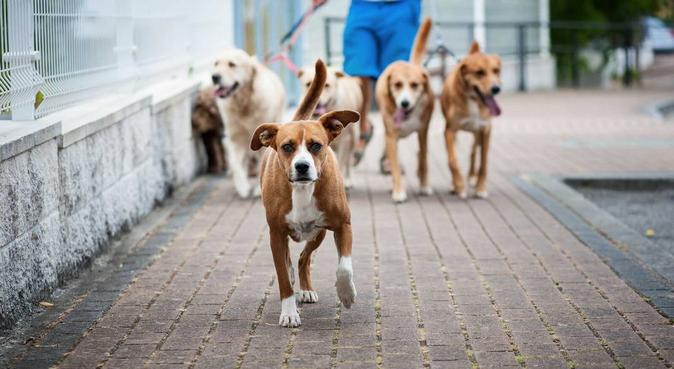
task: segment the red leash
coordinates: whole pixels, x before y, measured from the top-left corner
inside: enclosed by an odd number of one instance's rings
[[[293,25],[288,33],[281,39],[281,50],[275,54],[268,56],[265,60],[265,64],[270,64],[274,62],[281,61],[293,73],[297,75],[299,71],[299,67],[292,62],[288,55],[289,52],[297,41],[301,33],[304,29],[309,19],[318,8],[324,4],[321,4],[317,6],[311,6],[303,15],[300,20]],[[282,45],[287,41],[286,45]]]

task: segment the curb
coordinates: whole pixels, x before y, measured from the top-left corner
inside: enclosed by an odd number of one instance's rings
[[[674,279],[670,278],[662,267],[667,265],[674,257],[666,252],[654,252],[653,243],[586,199],[579,193],[565,183],[564,179],[646,179],[644,175],[632,176],[624,173],[613,176],[609,174],[590,176],[558,177],[546,175],[526,175],[513,177],[512,181],[530,197],[547,210],[582,242],[592,250],[617,274],[638,293],[643,296],[663,315],[669,318],[674,318]],[[655,177],[672,178],[672,174],[660,174]],[[647,249],[651,254],[645,253]]]

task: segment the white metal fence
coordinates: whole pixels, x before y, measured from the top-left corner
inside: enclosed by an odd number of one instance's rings
[[[0,115],[1,119],[30,120],[100,93],[118,89],[131,90],[154,78],[172,75],[185,75],[210,65],[215,55],[230,43],[233,32],[232,0],[0,0]]]

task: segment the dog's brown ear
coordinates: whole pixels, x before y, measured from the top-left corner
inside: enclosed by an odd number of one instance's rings
[[[348,124],[359,121],[360,117],[360,113],[350,110],[340,110],[327,113],[319,117],[319,121],[328,134],[329,140],[330,142],[334,140]]]
[[[471,54],[479,53],[480,51],[480,47],[478,42],[476,41],[472,41],[470,48],[468,53]]]
[[[274,123],[264,123],[257,127],[253,135],[251,140],[250,147],[253,151],[256,151],[263,147],[271,147],[276,150],[275,142],[275,138],[278,131],[279,124]]]
[[[338,77],[336,78],[340,78],[345,77],[345,73],[341,71],[336,71],[335,74]]]
[[[466,64],[461,61],[460,61],[456,68],[460,68],[458,70],[458,74],[454,80],[453,90],[459,92],[464,91],[467,87],[466,76],[467,72],[467,68]]]

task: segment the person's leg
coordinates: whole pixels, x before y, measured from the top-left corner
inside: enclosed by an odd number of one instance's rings
[[[368,115],[371,107],[372,89],[372,79],[369,77],[359,77],[360,81],[361,91],[363,98],[363,103],[359,112],[360,114],[360,119],[359,123],[360,127],[360,136],[355,147],[354,153],[356,166],[362,158],[366,146],[372,136],[373,131],[373,127],[368,120]]]
[[[359,78],[363,100],[363,104],[359,112],[361,116],[360,123],[360,134],[354,152],[356,166],[362,157],[366,145],[372,134],[372,127],[368,120],[368,115],[370,107],[372,83],[371,81],[379,75],[379,43],[376,38],[375,29],[381,4],[353,1],[347,18],[343,37],[344,71],[349,75]]]
[[[377,38],[380,42],[380,49],[379,68],[381,72],[390,64],[396,61],[401,60],[408,61],[410,57],[410,53],[420,24],[421,5],[420,0],[403,0],[385,4],[385,14],[380,25],[377,29]]]

